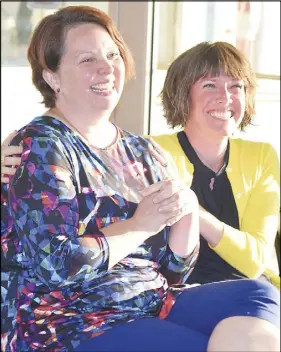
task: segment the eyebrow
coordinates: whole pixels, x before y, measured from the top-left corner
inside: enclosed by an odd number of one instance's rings
[[[218,80],[220,76],[216,77],[203,77],[202,76],[201,81],[216,81]],[[237,79],[233,78],[230,79],[232,82],[243,81],[242,79],[238,79],[237,77]]]
[[[82,54],[97,54],[98,52],[99,51],[89,50],[85,50],[87,51],[81,50],[77,52],[76,57],[77,57]],[[119,50],[118,46],[116,45],[112,45],[112,46],[105,48],[105,50]]]

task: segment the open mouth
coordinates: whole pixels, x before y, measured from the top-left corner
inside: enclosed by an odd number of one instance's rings
[[[234,116],[234,112],[229,110],[227,111],[223,111],[225,112],[219,111],[221,112],[217,111],[214,111],[208,112],[209,115],[214,118],[220,120],[224,121],[228,120]]]
[[[116,89],[115,89],[114,85],[110,84],[95,84],[91,86],[90,89],[97,94],[105,96],[108,96],[112,94]]]

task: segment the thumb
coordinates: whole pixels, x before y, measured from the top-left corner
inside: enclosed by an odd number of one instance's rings
[[[141,190],[140,191],[141,195],[144,197],[148,196],[154,193],[159,191],[163,188],[165,181],[161,181],[156,183],[155,183]]]

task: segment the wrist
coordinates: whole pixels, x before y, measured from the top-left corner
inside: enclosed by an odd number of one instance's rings
[[[140,233],[141,237],[142,235],[144,240],[145,240],[154,235],[155,234],[149,231],[145,230],[145,226],[144,226],[143,222],[142,222],[138,220],[133,216],[132,218],[126,220],[130,229],[132,232],[136,232]]]

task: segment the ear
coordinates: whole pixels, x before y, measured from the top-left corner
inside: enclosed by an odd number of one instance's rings
[[[56,90],[60,88],[60,86],[59,79],[56,73],[55,73],[51,71],[43,70],[42,74],[43,78],[48,85],[56,92],[58,91]]]

